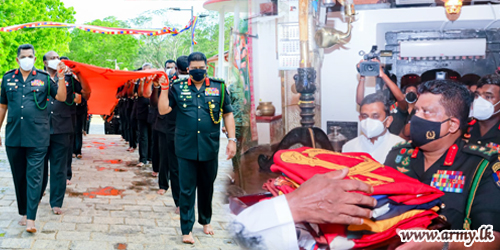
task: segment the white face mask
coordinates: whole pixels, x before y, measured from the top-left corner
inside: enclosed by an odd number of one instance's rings
[[[55,59],[53,60],[49,60],[48,63],[48,67],[54,70],[58,70],[57,69],[58,64],[61,62],[59,59]]]
[[[170,69],[166,69],[166,73],[168,77],[171,77],[173,74],[173,68],[168,68]]]
[[[499,112],[500,112],[500,110],[496,112],[494,112],[494,108],[499,102],[493,105],[492,103],[483,98],[483,97],[480,96],[474,100],[472,110],[472,116],[477,119],[481,121],[487,120],[488,119],[493,115]]]
[[[19,60],[19,66],[25,71],[31,71],[33,69],[34,63],[34,58],[24,57],[26,58],[20,59]]]
[[[361,129],[364,135],[369,139],[376,137],[380,135],[384,132],[386,128],[383,123],[386,121],[388,117],[387,117],[383,122],[379,120],[370,118],[367,118],[361,121]]]

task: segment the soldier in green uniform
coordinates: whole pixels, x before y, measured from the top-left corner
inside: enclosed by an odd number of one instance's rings
[[[71,136],[73,135],[75,125],[72,119],[73,112],[77,110],[74,104],[75,93],[82,94],[85,99],[89,98],[86,91],[82,91],[82,85],[73,76],[71,72],[64,74],[65,85],[67,96],[65,101],[61,102],[50,97],[48,108],[49,112],[50,134],[50,142],[45,160],[44,174],[42,185],[42,194],[44,193],[48,182],[49,170],[49,159],[50,161],[50,205],[54,214],[62,214],[61,208],[63,203],[66,187],[66,182],[68,159],[71,159],[71,155],[73,143]],[[59,78],[56,74],[56,70],[57,66],[60,62],[59,55],[53,51],[45,53],[43,59],[46,69],[50,77],[54,82],[58,82]]]
[[[493,74],[482,77],[478,82],[475,92],[476,97],[473,104],[472,113],[473,120],[469,123],[469,127],[467,132],[464,136],[464,138],[470,141],[468,142],[495,149],[500,152],[500,75],[496,74]]]
[[[8,110],[6,130],[6,151],[13,176],[19,213],[24,218],[18,223],[27,226],[26,230],[32,233],[36,232],[35,223],[36,215],[41,193],[44,161],[50,139],[49,113],[47,107],[49,103],[48,99],[49,95],[60,101],[66,100],[66,88],[64,78],[64,63],[59,63],[57,67],[57,73],[60,79],[56,85],[46,72],[35,69],[34,64],[36,59],[34,47],[29,44],[19,46],[16,60],[21,68],[7,72],[3,77],[0,98],[0,126],[3,122]]]
[[[206,77],[207,60],[204,54],[199,52],[195,52],[188,56],[188,72],[191,77],[174,82],[170,92],[168,82],[162,77],[162,90],[159,101],[159,115],[169,114],[175,108],[177,112],[175,135],[175,150],[178,158],[180,187],[180,205],[181,227],[184,243],[194,244],[194,239],[191,232],[195,220],[194,207],[197,187],[198,205],[198,221],[203,227],[203,233],[213,235],[213,230],[210,224],[212,209],[213,184],[216,178],[218,166],[218,155],[220,135],[220,123],[223,118],[229,137],[229,141],[226,152],[229,160],[234,156],[236,149],[235,126],[230,99],[223,80],[217,79],[210,79]]]
[[[449,80],[434,80],[423,83],[419,88],[419,98],[415,106],[415,114],[411,119],[411,142],[396,145],[388,155],[386,159],[385,165],[392,167],[405,174],[446,193],[441,198],[444,204],[440,213],[442,218],[446,219],[454,230],[463,229],[477,229],[482,225],[493,225],[495,240],[491,242],[475,242],[471,249],[500,249],[500,217],[500,201],[492,197],[500,197],[500,184],[497,177],[500,170],[500,164],[497,157],[497,152],[481,145],[467,144],[461,137],[467,125],[468,115],[473,98],[466,87]],[[460,249],[464,247],[463,242],[411,242],[406,244],[400,249]]]

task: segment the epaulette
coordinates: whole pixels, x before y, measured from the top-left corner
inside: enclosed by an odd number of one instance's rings
[[[189,78],[186,78],[182,79],[178,79],[173,81],[172,84],[175,84],[187,81],[188,79]]]
[[[411,142],[409,141],[402,141],[404,142],[400,142],[395,145],[394,145],[392,149],[407,148],[412,148]]]
[[[37,73],[40,73],[44,75],[49,75],[47,72],[39,69],[36,69]]]
[[[214,82],[223,83],[225,82],[225,80],[221,78],[214,78],[210,77],[209,79]]]
[[[13,72],[17,70],[16,69],[12,69],[12,70],[6,72],[5,75]]]
[[[466,153],[480,156],[480,157],[484,158],[489,161],[493,160],[498,159],[498,151],[492,148],[475,144],[468,144],[464,146],[463,151]]]

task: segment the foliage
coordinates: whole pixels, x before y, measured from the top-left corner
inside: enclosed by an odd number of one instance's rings
[[[74,29],[71,33],[72,42],[69,44],[70,52],[67,56],[72,60],[98,66],[102,67],[113,68],[115,67],[115,58],[119,64],[120,69],[127,68],[131,70],[134,69],[134,62],[137,56],[139,47],[141,42],[133,36],[127,35],[114,35],[98,34],[85,31],[78,29]],[[129,27],[126,22],[120,21],[113,17],[108,17],[102,20],[95,20],[87,24],[99,26],[127,28]]]
[[[137,58],[136,65],[142,64],[144,62],[151,62],[155,68],[163,68],[165,60],[170,59],[176,60],[180,56],[189,54],[191,45],[191,31],[186,31],[176,36],[169,35],[153,37],[147,36],[141,36],[141,44]],[[195,40],[197,43],[194,47],[194,51],[202,52],[209,58],[218,54],[219,29],[218,18],[218,13],[214,12],[202,13],[208,16],[199,19],[195,31]],[[151,21],[151,16],[156,15],[165,15],[165,10],[158,10],[143,13],[140,17],[130,20],[134,26],[145,26],[147,22]],[[234,21],[232,14],[227,14],[225,20],[225,50],[229,50],[230,36],[230,31]],[[213,69],[209,67],[209,75],[213,75]],[[174,26],[166,22],[165,26],[169,27]]]
[[[0,72],[3,73],[18,66],[15,60],[17,53],[17,49],[19,45],[28,43],[32,44],[35,48],[37,58],[36,67],[43,68],[42,56],[48,51],[53,50],[61,54],[66,53],[69,49],[68,44],[70,40],[70,36],[68,30],[50,28],[46,29],[38,28],[36,29],[24,29],[8,33],[4,32],[0,32],[0,56],[3,60],[0,63]],[[0,0],[0,27],[39,21],[48,21],[74,23],[75,21],[74,16],[75,12],[72,7],[66,8],[60,0]]]

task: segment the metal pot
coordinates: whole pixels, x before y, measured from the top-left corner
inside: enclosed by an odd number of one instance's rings
[[[272,102],[259,102],[259,105],[256,110],[257,110],[256,114],[259,116],[274,116],[275,112],[275,108],[272,104]]]

